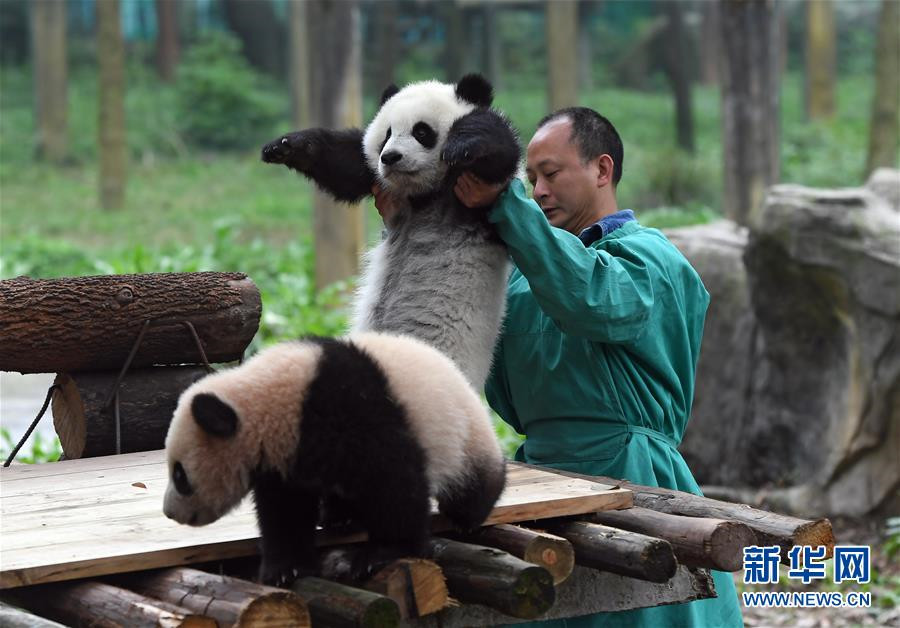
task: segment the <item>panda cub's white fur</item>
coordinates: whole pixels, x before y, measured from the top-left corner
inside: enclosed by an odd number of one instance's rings
[[[181,395],[166,440],[170,480],[164,499],[164,514],[181,523],[204,526],[224,515],[253,489],[262,539],[263,561],[260,575],[265,582],[282,583],[295,572],[312,573],[314,564],[313,535],[322,508],[337,503],[368,530],[371,541],[397,556],[421,554],[428,533],[429,497],[436,497],[441,511],[463,529],[480,525],[503,489],[506,466],[485,407],[456,365],[439,351],[414,338],[377,333],[357,333],[341,339],[313,338],[268,347],[239,367],[213,374],[195,383]]]

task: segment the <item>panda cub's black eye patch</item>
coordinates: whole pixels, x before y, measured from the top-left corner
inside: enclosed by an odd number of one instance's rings
[[[437,133],[431,126],[424,122],[420,121],[413,126],[412,133],[413,137],[423,146],[428,149],[433,148],[437,142]]]
[[[188,496],[193,493],[193,489],[183,468],[180,462],[176,462],[173,469],[172,476],[172,480],[177,491],[184,496]]]
[[[389,127],[387,131],[384,139],[379,149],[379,153],[380,152],[384,149],[384,147],[391,136],[391,128]]]

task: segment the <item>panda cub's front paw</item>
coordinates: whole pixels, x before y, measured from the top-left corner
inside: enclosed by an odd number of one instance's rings
[[[293,562],[281,560],[270,560],[264,559],[260,567],[259,580],[262,584],[282,588],[287,588],[297,580],[304,577],[316,575],[314,570],[299,565]]]
[[[287,134],[266,144],[262,150],[262,160],[267,163],[283,164],[302,172],[309,170],[314,164],[319,152],[319,138],[315,129]]]
[[[452,166],[458,166],[465,167],[473,163],[483,155],[484,151],[484,143],[480,138],[472,136],[473,137],[458,137],[446,145],[441,154],[441,159],[445,162]]]

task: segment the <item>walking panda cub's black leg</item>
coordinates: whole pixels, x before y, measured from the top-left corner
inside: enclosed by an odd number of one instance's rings
[[[312,180],[321,188],[339,201],[356,202],[371,194],[371,189],[375,181],[375,176],[366,162],[363,151],[363,131],[359,129],[334,130],[315,128],[286,134],[266,144],[262,149],[262,160],[267,163],[282,164],[303,174]]]
[[[286,482],[275,472],[259,474],[254,485],[254,497],[261,540],[261,562],[259,578],[262,583],[273,586],[286,586],[298,578],[316,574],[315,531],[319,513],[320,494],[316,491],[306,490]]]

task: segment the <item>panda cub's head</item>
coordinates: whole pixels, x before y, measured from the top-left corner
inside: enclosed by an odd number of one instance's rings
[[[492,86],[481,75],[472,74],[464,77],[455,85],[432,81],[413,83],[401,89],[392,85],[383,92],[381,108],[365,131],[363,149],[370,168],[377,173],[380,181],[388,190],[401,189],[412,195],[428,193],[440,185],[447,173],[448,166],[441,158],[441,152],[452,124],[476,108],[490,106],[493,99]]]
[[[166,440],[169,481],[164,500],[164,514],[180,523],[199,526],[215,521],[235,507],[250,490],[254,473],[260,470],[272,470],[286,474],[299,441],[299,415],[306,389],[314,374],[322,350],[313,343],[293,342],[266,348],[239,367],[218,372],[201,379],[183,392],[176,407]]]

